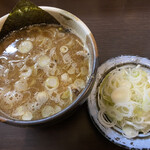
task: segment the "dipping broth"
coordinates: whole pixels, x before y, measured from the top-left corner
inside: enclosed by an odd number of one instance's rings
[[[77,97],[80,93],[85,87],[88,79],[89,73],[89,55],[88,51],[84,47],[82,41],[74,34],[67,30],[64,30],[61,26],[41,25],[34,25],[22,29],[18,31],[13,32],[5,38],[0,44],[0,52],[1,50],[0,59],[0,110],[8,116],[15,119],[22,120],[36,120],[48,117],[62,110],[72,103]]]

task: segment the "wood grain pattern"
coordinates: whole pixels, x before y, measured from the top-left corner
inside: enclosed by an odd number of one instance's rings
[[[98,46],[100,57],[100,63],[102,63],[108,59],[117,56],[126,54],[129,55],[137,55],[146,57],[150,58],[150,0],[62,0],[31,0],[36,4],[42,6],[52,6],[64,9],[71,12],[76,15],[85,22],[90,29],[94,35]],[[45,150],[49,149],[54,150],[95,150],[99,149],[112,150],[121,150],[122,148],[116,146],[105,139],[95,128],[91,122],[88,115],[86,103],[75,112],[71,117],[60,123],[53,126],[47,126],[32,128],[23,128],[15,127],[1,123],[0,124],[0,150],[39,150],[43,149]],[[13,7],[18,0],[0,0],[0,16],[2,16],[9,12]]]

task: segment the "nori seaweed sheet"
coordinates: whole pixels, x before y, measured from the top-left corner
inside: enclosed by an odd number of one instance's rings
[[[44,23],[47,24],[55,24],[60,25],[60,23],[51,15],[34,4],[28,0],[20,0],[13,9],[10,13],[3,26],[0,32],[0,41],[7,35],[11,32],[17,30],[18,30],[24,27],[31,25]]]

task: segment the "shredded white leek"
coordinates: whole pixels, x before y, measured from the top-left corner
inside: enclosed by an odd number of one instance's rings
[[[143,67],[131,65],[125,65],[125,66],[117,68],[110,72],[103,80],[98,89],[98,104],[100,109],[98,114],[98,118],[102,125],[106,127],[112,127],[116,125],[122,129],[123,133],[124,136],[128,138],[133,138],[137,136],[141,132],[145,134],[150,131],[150,83],[149,81],[150,75],[147,69]]]

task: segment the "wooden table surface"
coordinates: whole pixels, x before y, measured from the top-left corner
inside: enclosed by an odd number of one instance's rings
[[[102,63],[108,59],[117,56],[126,54],[129,55],[137,55],[146,57],[150,58],[150,0],[31,0],[36,4],[40,6],[52,6],[64,9],[74,14],[84,21],[94,34],[97,44],[99,51],[100,59],[100,63]],[[53,126],[49,126],[26,128],[21,128],[8,125],[0,123],[0,150],[66,150],[95,150],[99,149],[104,150],[119,150],[123,149],[111,143],[102,136],[96,129],[92,123],[89,117],[87,108],[87,104],[85,103],[69,118],[62,122]],[[0,0],[0,17],[10,12],[17,0]]]

